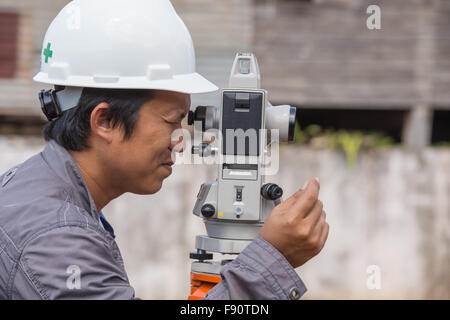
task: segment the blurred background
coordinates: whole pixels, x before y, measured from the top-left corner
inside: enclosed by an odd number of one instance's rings
[[[289,104],[297,107],[296,143],[281,146],[279,174],[268,179],[281,185],[287,197],[301,187],[306,180],[318,176],[321,182],[321,196],[330,226],[328,242],[319,255],[297,270],[309,289],[304,299],[450,299],[450,0],[172,0],[173,5],[190,30],[196,47],[198,71],[220,87],[226,87],[235,52],[254,52],[258,58],[263,88],[267,89],[272,105]],[[178,165],[159,193],[149,196],[125,195],[107,205],[103,212],[114,227],[129,277],[138,297],[145,299],[186,299],[189,293],[190,251],[194,249],[195,235],[205,233],[202,221],[191,213],[200,186],[204,181],[216,179],[217,166]],[[0,0],[0,169],[2,173],[43,149],[45,144],[40,134],[44,121],[37,98],[37,92],[45,87],[30,80],[38,71],[44,33],[50,22],[69,0]],[[366,25],[371,14],[366,11],[371,4],[381,8],[381,29],[370,30]],[[192,96],[192,104],[219,104],[218,94]]]

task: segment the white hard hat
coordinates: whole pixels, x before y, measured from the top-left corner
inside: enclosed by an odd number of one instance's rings
[[[58,15],[51,24],[44,38],[40,72],[34,77],[35,81],[59,86],[122,89],[158,89],[192,94],[216,91],[218,88],[195,71],[195,52],[191,36],[185,25],[175,11],[169,0],[76,0],[69,3]]]

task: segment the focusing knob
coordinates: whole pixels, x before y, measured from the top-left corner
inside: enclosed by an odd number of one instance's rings
[[[212,217],[215,213],[215,207],[213,205],[209,204],[206,204],[202,206],[201,211],[202,215],[206,218],[208,218]]]
[[[280,198],[283,194],[283,191],[281,187],[280,188],[277,184],[271,183],[270,183],[263,185],[261,188],[261,196],[268,200],[276,200]]]

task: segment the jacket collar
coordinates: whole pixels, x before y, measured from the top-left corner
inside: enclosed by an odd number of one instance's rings
[[[91,195],[81,174],[80,170],[75,161],[68,151],[53,140],[51,139],[41,154],[44,160],[54,172],[65,184],[69,188],[71,197],[74,203],[87,211],[94,219],[98,220],[98,214],[95,203]]]

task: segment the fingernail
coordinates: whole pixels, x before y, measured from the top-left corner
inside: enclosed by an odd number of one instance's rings
[[[320,185],[320,181],[318,177],[313,178],[316,180],[319,185]]]
[[[306,189],[306,188],[308,185],[310,181],[308,179],[304,184],[301,189],[303,190]]]

